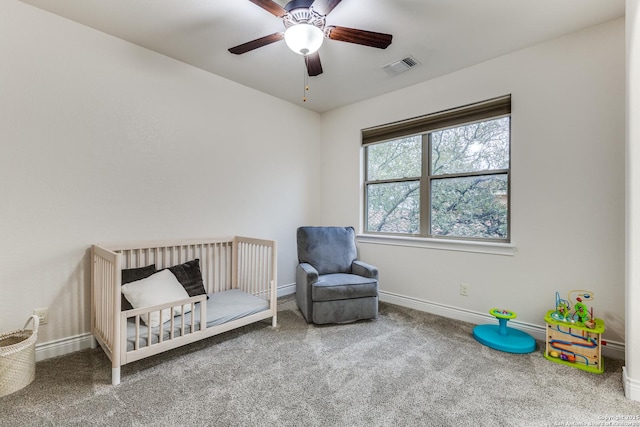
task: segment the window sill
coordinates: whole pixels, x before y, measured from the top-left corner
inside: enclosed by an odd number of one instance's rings
[[[514,256],[517,251],[517,247],[509,243],[499,243],[468,241],[448,240],[424,238],[399,236],[373,235],[358,234],[356,240],[360,243],[423,248],[430,249],[453,251],[478,253],[505,256]]]

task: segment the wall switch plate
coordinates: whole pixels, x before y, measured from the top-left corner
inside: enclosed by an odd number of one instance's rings
[[[460,295],[465,296],[469,296],[470,290],[470,285],[466,283],[460,283]]]
[[[35,309],[33,310],[33,314],[37,315],[39,318],[39,325],[43,325],[48,323],[48,308],[38,308],[40,309]]]

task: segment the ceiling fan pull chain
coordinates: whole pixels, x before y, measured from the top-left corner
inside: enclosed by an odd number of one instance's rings
[[[308,82],[308,78],[307,63],[308,59],[306,55],[304,55],[304,83],[303,98],[303,102],[306,102],[307,99],[306,94],[309,89]]]

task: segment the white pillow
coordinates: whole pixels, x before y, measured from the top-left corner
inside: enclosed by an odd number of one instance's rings
[[[128,283],[121,286],[122,292],[126,298],[134,308],[141,308],[155,305],[168,303],[189,298],[189,295],[173,273],[169,269],[164,269],[144,279]],[[141,318],[146,325],[153,327],[157,327],[160,323],[160,318],[159,311],[155,311],[150,314],[149,324],[147,321],[147,316],[142,314]],[[163,322],[171,319],[171,309],[164,309],[162,313]],[[173,315],[181,315],[181,307],[175,307]],[[191,311],[191,305],[183,307],[185,313]]]

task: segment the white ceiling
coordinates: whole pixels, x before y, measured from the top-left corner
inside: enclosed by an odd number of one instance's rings
[[[247,0],[21,0],[27,3],[210,72],[318,112],[322,112],[405,87],[568,33],[624,16],[625,0],[344,0],[327,16],[327,25],[337,25],[393,34],[393,43],[385,50],[326,39],[319,52],[324,72],[319,76],[309,78],[307,101],[303,103],[304,65],[302,57],[290,51],[283,40],[239,56],[229,53],[228,48],[284,29],[281,20]],[[421,64],[393,77],[381,67],[411,55]],[[274,0],[283,7],[287,0]]]

